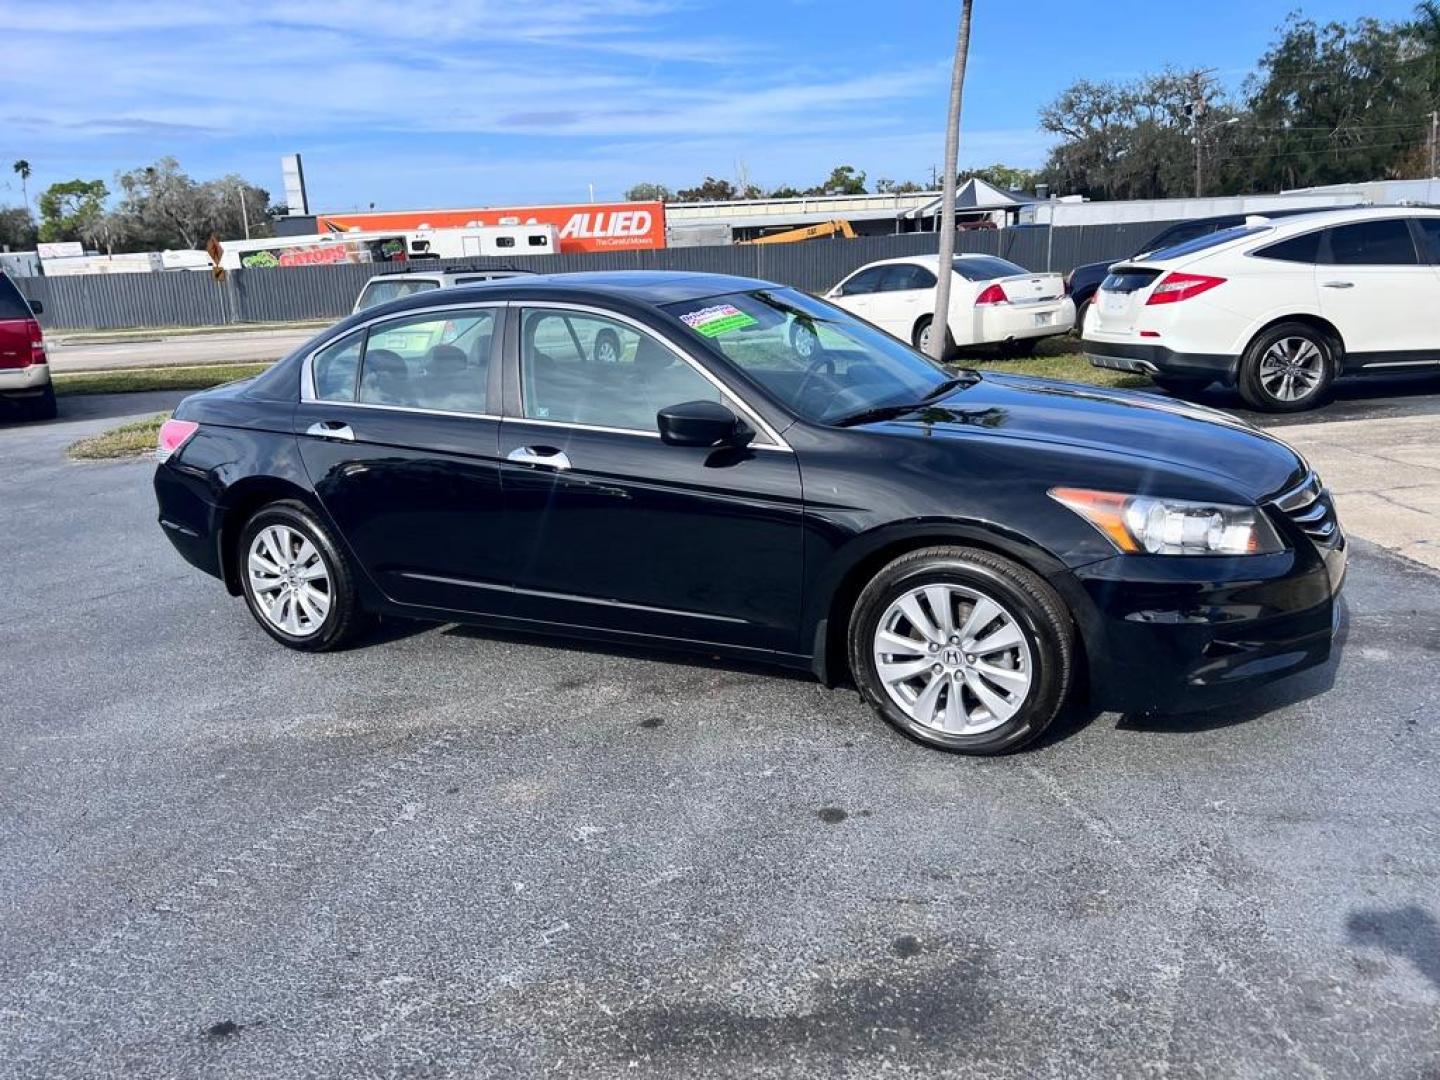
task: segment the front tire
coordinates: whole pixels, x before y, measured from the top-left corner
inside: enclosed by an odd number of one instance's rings
[[[1061,599],[1040,577],[1020,565],[985,551],[943,545],[906,553],[885,566],[859,594],[849,627],[849,661],[857,686],[873,709],[902,732],[930,746],[975,755],[990,755],[1016,750],[1039,736],[1060,712],[1072,685],[1073,625]]]
[[[237,572],[249,610],[260,625],[275,641],[298,651],[317,652],[339,648],[363,628],[364,618],[350,566],[323,523],[301,502],[286,500],[263,507],[246,522],[236,547]]]
[[[1260,411],[1282,413],[1296,412],[1313,408],[1321,402],[1333,381],[1337,360],[1336,346],[1327,334],[1306,323],[1286,322],[1272,327],[1256,337],[1247,349],[1240,363],[1237,383],[1239,392],[1248,405]]]

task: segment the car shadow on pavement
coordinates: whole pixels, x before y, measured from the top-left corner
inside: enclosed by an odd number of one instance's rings
[[[1440,924],[1433,915],[1417,905],[1411,904],[1391,909],[1367,909],[1353,912],[1347,920],[1346,928],[1350,941],[1357,945],[1376,949],[1408,960],[1435,988],[1440,989]]]
[[[744,659],[676,648],[636,646],[581,638],[507,630],[468,624],[454,624],[441,631],[445,635],[607,656],[714,670],[721,670],[803,682],[815,682],[815,676],[809,672]]]
[[[1219,729],[1248,722],[1325,693],[1333,686],[1340,659],[1348,639],[1350,624],[1348,603],[1343,596],[1339,599],[1341,615],[1329,658],[1324,664],[1245,692],[1233,702],[1206,709],[1182,712],[1145,712],[1125,714],[1117,725],[1117,729],[1172,734],[1182,734]]]

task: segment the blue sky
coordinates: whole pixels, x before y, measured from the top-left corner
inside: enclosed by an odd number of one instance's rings
[[[34,166],[31,195],[57,179],[101,177],[171,154],[197,179],[235,171],[279,195],[279,155],[302,152],[313,209],[394,208],[572,201],[613,197],[641,179],[683,187],[710,173],[734,179],[743,172],[764,187],[818,183],[834,164],[849,163],[875,177],[926,179],[941,156],[949,64],[959,3],[849,0],[339,0],[320,5],[276,0],[101,3],[51,0],[7,6],[0,94],[0,204],[19,204],[21,191],[8,163],[23,156]],[[1129,78],[1165,65],[1214,67],[1229,86],[1239,84],[1294,6],[1317,19],[1354,19],[1362,7],[1354,1],[1209,0],[1192,4],[1121,0],[1029,4],[976,0],[961,152],[964,164],[1039,165],[1050,140],[1035,127],[1038,110],[1074,79]],[[1409,14],[1411,0],[1367,0],[1364,13],[1385,19]]]

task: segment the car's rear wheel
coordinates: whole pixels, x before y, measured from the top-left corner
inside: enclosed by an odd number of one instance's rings
[[[795,354],[803,360],[808,361],[820,351],[821,347],[817,332],[811,324],[806,322],[796,321],[791,324],[789,331],[789,338],[791,347]]]
[[[30,405],[30,413],[32,418],[39,420],[46,420],[55,419],[58,413],[56,396],[53,384],[47,384],[41,395],[33,400]]]
[[[933,356],[930,349],[933,317],[929,315],[925,315],[917,321],[912,334],[912,342],[917,349],[928,356]],[[949,362],[954,359],[957,354],[957,346],[948,327],[946,327],[944,349],[940,358],[942,362]]]
[[[1073,626],[1061,600],[1041,578],[1016,563],[984,551],[946,545],[909,552],[885,566],[859,594],[849,627],[849,656],[852,672],[863,696],[880,715],[911,737],[933,746],[971,754],[995,754],[1017,749],[1040,735],[1063,707],[1072,680]]]
[[[605,327],[596,336],[593,348],[594,358],[599,363],[611,364],[620,362],[622,355],[622,348],[619,336],[615,331]]]
[[[1246,351],[1239,366],[1238,389],[1243,399],[1255,409],[1270,412],[1293,412],[1306,410],[1320,403],[1334,378],[1335,358],[1334,345],[1327,334],[1307,323],[1281,323],[1258,335]]]
[[[342,645],[362,628],[364,621],[351,569],[326,528],[304,504],[286,499],[263,507],[246,522],[236,546],[237,570],[247,604],[258,623],[271,636],[288,647],[303,651],[325,651]]]

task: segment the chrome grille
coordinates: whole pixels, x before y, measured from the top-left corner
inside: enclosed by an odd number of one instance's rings
[[[1274,500],[1274,505],[1319,546],[1332,547],[1339,543],[1342,536],[1337,515],[1329,493],[1322,485],[1318,475],[1311,472],[1302,483],[1286,492]]]

